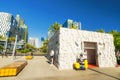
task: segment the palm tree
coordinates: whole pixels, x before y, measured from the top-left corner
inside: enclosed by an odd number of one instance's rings
[[[60,28],[61,27],[63,26],[57,22],[56,22],[50,26],[49,31],[54,32],[58,31]]]

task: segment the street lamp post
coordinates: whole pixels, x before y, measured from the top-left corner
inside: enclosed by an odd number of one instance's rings
[[[8,37],[9,33],[7,31],[6,35],[6,39],[5,46],[5,50],[4,55],[7,56],[7,49],[8,41]]]
[[[13,49],[12,56],[13,61],[14,60],[15,52],[17,41],[17,34],[16,37]]]
[[[5,49],[5,53],[7,51],[7,47],[8,37],[6,38]]]

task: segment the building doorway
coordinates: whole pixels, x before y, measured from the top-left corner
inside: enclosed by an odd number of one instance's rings
[[[97,43],[93,42],[84,42],[84,50],[88,52],[87,53],[88,64],[97,65],[97,61],[98,63],[97,59],[98,61],[97,54]]]

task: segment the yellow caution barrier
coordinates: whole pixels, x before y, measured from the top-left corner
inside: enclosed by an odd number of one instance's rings
[[[84,60],[84,66],[86,70],[88,67],[88,60]]]
[[[0,77],[9,76],[15,76],[27,65],[27,61],[17,61],[4,67],[0,68]]]
[[[32,56],[28,55],[30,56],[26,56],[24,57],[28,60],[30,60],[34,57]]]

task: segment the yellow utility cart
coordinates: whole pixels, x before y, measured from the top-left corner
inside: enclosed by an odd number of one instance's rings
[[[73,68],[76,70],[86,70],[88,67],[88,60],[86,58],[84,61],[84,64],[80,64],[79,62],[75,62],[73,65]]]

